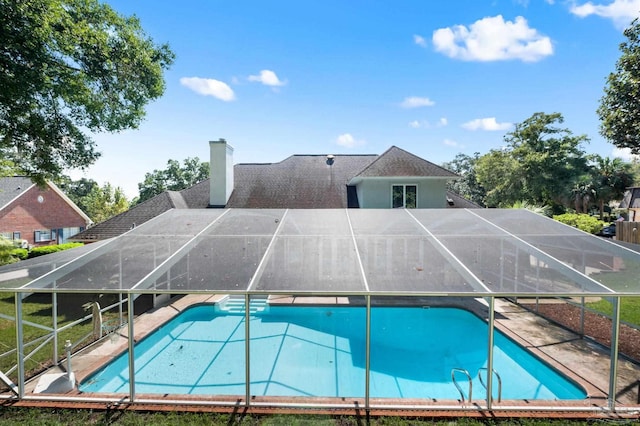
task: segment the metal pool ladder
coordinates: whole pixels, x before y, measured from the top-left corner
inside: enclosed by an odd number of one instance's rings
[[[502,381],[500,376],[496,370],[493,370],[493,375],[494,373],[498,380],[498,402],[502,402],[501,401]],[[481,383],[486,390],[486,386],[483,381],[481,373],[483,370],[487,371],[488,369],[484,367],[483,367],[478,370],[478,377]]]
[[[462,402],[465,402],[464,394],[462,389],[458,383],[455,377],[455,373],[458,372],[465,374],[467,377],[469,386],[468,395],[469,396],[468,401],[471,402],[472,400],[472,379],[470,373],[466,369],[458,368],[452,368],[451,373],[452,381],[460,393]]]

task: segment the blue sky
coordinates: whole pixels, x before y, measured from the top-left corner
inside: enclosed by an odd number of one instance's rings
[[[598,134],[599,123],[596,111],[608,74],[614,70],[624,29],[640,12],[640,0],[485,0],[399,0],[195,1],[109,0],[109,4],[121,14],[138,16],[147,34],[159,43],[168,43],[176,55],[176,62],[166,74],[166,95],[148,106],[146,119],[139,129],[118,133],[93,135],[103,156],[85,172],[71,172],[73,178],[86,177],[122,187],[131,199],[146,172],[166,167],[167,160],[196,157],[208,162],[208,141],[224,138],[235,148],[234,162],[277,162],[293,154],[381,154],[393,144],[438,164],[452,160],[459,153],[471,154],[501,147],[505,133],[536,112],[562,112],[567,129],[590,138],[585,151],[611,157],[620,154]]]

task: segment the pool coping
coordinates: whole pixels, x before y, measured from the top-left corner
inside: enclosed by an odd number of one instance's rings
[[[598,345],[580,338],[574,333],[563,329],[512,303],[501,299],[495,299],[495,327],[507,336],[529,350],[553,368],[564,374],[584,388],[588,396],[583,400],[560,401],[538,400],[507,400],[492,403],[493,410],[505,410],[511,412],[545,409],[551,407],[570,411],[574,410],[597,413],[607,406],[607,394],[608,372],[603,375],[601,369],[593,367],[603,365],[602,357],[609,363],[608,352]],[[72,361],[76,382],[80,383],[96,371],[128,349],[127,328],[119,329],[116,342],[107,337],[75,354]],[[223,299],[226,295],[186,295],[141,315],[135,319],[135,342],[140,340],[186,309],[196,305],[214,303]],[[410,410],[443,410],[447,409],[469,411],[483,410],[482,405],[465,403],[458,400],[402,399],[369,399],[371,409],[387,410],[399,409]],[[251,406],[275,407],[298,404],[323,406],[331,410],[364,407],[366,401],[362,398],[254,397],[250,401]],[[136,401],[152,405],[175,402],[186,405],[216,400],[222,405],[232,406],[244,402],[244,397],[216,395],[152,395],[136,394]],[[413,305],[446,306],[462,307],[485,319],[488,313],[487,305],[475,299],[458,298],[412,298]],[[358,305],[363,302],[357,298],[341,297],[314,297],[276,296],[269,300],[270,304]],[[120,404],[125,402],[129,395],[80,392],[77,388],[63,395],[72,398],[98,398]],[[624,371],[630,371],[631,383],[620,383],[618,388],[627,388],[640,377],[640,365],[621,359]],[[617,407],[638,407],[630,392],[617,397]],[[33,394],[39,376],[27,382],[26,395],[39,395],[41,400],[47,398],[41,394]],[[407,300],[403,298],[387,299],[385,305],[406,306]],[[523,323],[530,334],[524,337],[516,329],[522,330]],[[64,371],[60,366],[49,370],[47,374]],[[554,342],[549,340],[550,336],[562,337]],[[530,333],[536,327],[540,333]],[[570,352],[574,355],[562,358]],[[585,355],[590,361],[584,361]]]

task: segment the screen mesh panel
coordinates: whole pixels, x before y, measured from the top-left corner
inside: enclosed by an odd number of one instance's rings
[[[330,291],[365,291],[364,281],[357,257],[353,240],[350,236],[313,236],[311,237],[278,237],[267,259],[264,269],[259,276],[255,286],[255,290]]]
[[[409,209],[288,210],[280,209],[186,209],[170,211],[112,240],[71,251],[0,267],[0,291],[37,291],[50,288],[84,291],[151,291],[159,285],[163,290],[221,292],[282,292],[301,293],[358,292],[410,294],[533,294],[556,295],[614,294],[640,295],[640,252],[635,246],[595,237],[529,211],[506,209]]]

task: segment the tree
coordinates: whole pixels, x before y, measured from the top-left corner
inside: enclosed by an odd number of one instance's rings
[[[167,45],[157,45],[143,31],[137,18],[120,16],[111,7],[94,0],[0,0],[0,138],[0,157],[12,161],[39,184],[60,174],[65,168],[83,168],[93,163],[99,156],[94,143],[85,132],[114,132],[129,128],[137,128],[144,116],[144,108],[148,102],[161,96],[164,90],[163,71],[172,64],[174,56]]]
[[[139,192],[139,196],[138,203],[145,201],[167,190],[178,191],[192,186],[197,183],[207,179],[209,176],[209,162],[201,162],[198,157],[184,159],[182,167],[177,160],[170,159],[167,163],[167,168],[163,170],[155,170],[150,173],[146,173],[144,181],[138,184]]]
[[[476,164],[480,156],[479,152],[475,152],[473,157],[462,153],[457,154],[455,158],[450,162],[443,164],[443,167],[458,174],[462,177],[456,180],[452,180],[447,183],[447,189],[458,194],[467,199],[481,206],[484,206],[486,191],[478,182],[476,174]]]
[[[83,198],[83,202],[86,207],[86,214],[96,223],[102,222],[129,209],[129,203],[123,191],[120,187],[113,188],[108,182],[101,187],[96,185],[91,190],[89,194]]]
[[[523,122],[515,125],[515,129],[505,135],[506,148],[499,150],[493,150],[476,160],[476,171],[478,183],[487,190],[485,204],[490,207],[507,207],[520,201],[536,205],[549,205],[559,212],[572,205],[573,196],[571,189],[575,181],[588,172],[587,158],[581,148],[581,143],[587,140],[586,136],[574,136],[571,131],[557,126],[564,121],[560,113],[549,114],[536,113]]]
[[[505,150],[492,150],[479,158],[475,163],[475,171],[478,183],[486,190],[483,204],[488,207],[508,207],[519,201],[523,201],[523,185],[520,173],[521,173],[520,166],[512,156],[510,151]]]
[[[633,184],[634,177],[629,163],[626,163],[619,158],[612,159],[607,157],[604,158],[598,155],[593,155],[594,163],[592,168],[593,178],[593,184],[596,198],[599,204],[600,214],[600,220],[604,220],[604,205],[613,200],[618,200],[622,198],[626,189]]]
[[[616,64],[614,72],[610,73],[597,112],[601,121],[600,130],[601,135],[619,148],[630,148],[632,153],[640,155],[640,20],[636,18],[623,33],[627,40],[619,45],[621,55]]]
[[[55,181],[56,185],[82,210],[86,213],[88,212],[89,208],[86,202],[87,201],[87,197],[95,188],[99,188],[99,184],[95,180],[84,178],[74,181],[70,177],[63,175]]]

